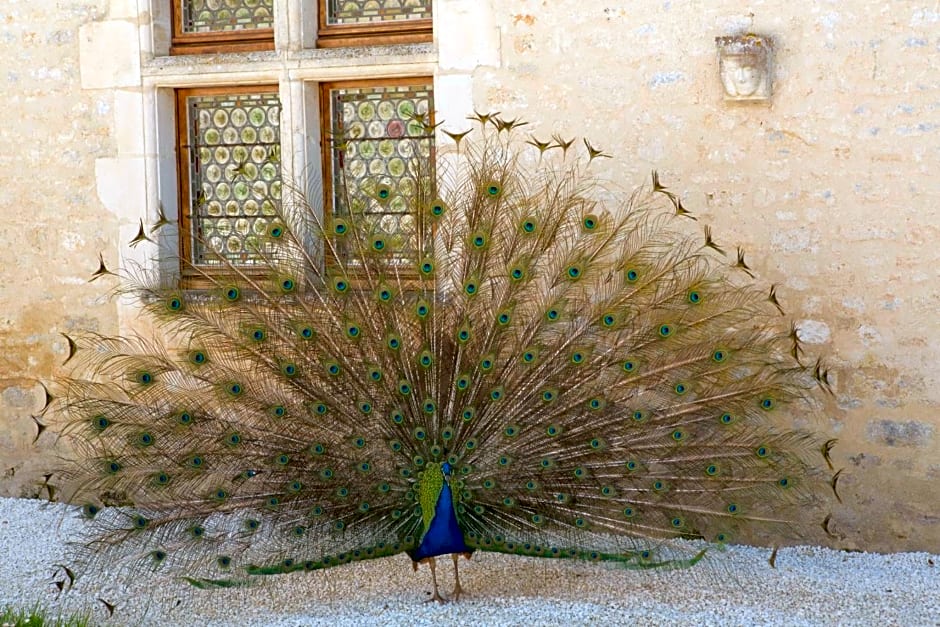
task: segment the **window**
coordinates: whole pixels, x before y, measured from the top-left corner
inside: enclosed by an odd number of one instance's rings
[[[273,0],[171,0],[173,32],[170,54],[185,54],[269,50],[274,48],[273,20],[274,16]]]
[[[259,263],[260,246],[274,216],[281,197],[280,124],[281,107],[276,86],[241,89],[231,87],[184,89],[177,90],[178,173],[180,182],[181,236],[180,247],[184,265],[180,273],[192,283],[203,274],[225,270],[229,264],[243,266],[248,270]]]
[[[434,159],[433,115],[434,107],[431,78],[398,81],[380,80],[325,83],[320,85],[321,136],[332,140],[322,142],[326,207],[334,215],[342,217],[352,212],[363,215],[373,237],[381,237],[388,263],[406,269],[412,268],[425,249],[427,232],[413,208],[430,202],[433,189],[434,173],[431,169]],[[347,261],[355,265],[354,253],[338,243],[336,252],[347,255]]]
[[[274,48],[274,0],[163,0],[171,3],[172,27],[171,54],[187,54],[270,50]],[[428,42],[432,40],[432,0],[305,0],[310,9],[316,12],[317,47],[330,47]]]
[[[159,70],[150,76],[156,88],[157,185],[167,216],[178,218],[178,237],[161,240],[161,262],[168,272],[178,273],[185,288],[201,289],[234,272],[258,276],[265,272],[269,231],[285,198],[303,190],[319,206],[322,194],[323,215],[328,221],[355,212],[365,215],[371,233],[384,238],[386,261],[408,275],[428,246],[426,226],[414,208],[428,203],[433,190],[434,130],[433,60],[428,59],[429,46],[416,46],[413,53],[375,45],[339,57],[313,48],[307,36],[317,32],[318,11],[330,9],[339,31],[376,45],[389,32],[430,35],[430,0],[282,1],[277,4],[289,19],[272,21],[273,0],[172,0],[174,27],[194,41],[186,43],[184,52],[203,52],[243,43],[246,37],[274,29],[284,45],[279,55],[234,53],[221,56],[155,60]],[[326,264],[340,257],[354,268],[359,251],[337,245],[321,248],[311,240]],[[401,57],[413,55],[412,66],[403,72]],[[350,80],[344,80],[343,67],[350,67]],[[173,46],[183,45],[174,37]]]
[[[276,85],[245,88],[224,87],[176,89],[180,222],[181,276],[190,288],[208,284],[205,277],[230,271],[232,265],[249,274],[260,265],[265,237],[277,213],[282,195],[280,126],[281,106]],[[431,202],[434,175],[433,90],[430,78],[319,83],[322,186],[327,216],[347,216],[351,210],[364,215],[373,235],[381,236],[386,244],[387,261],[407,274],[426,249],[428,232],[413,208]],[[355,252],[339,246],[334,250],[355,267]]]
[[[431,0],[319,0],[319,24],[317,46],[322,47],[331,47],[372,44],[412,43],[432,40]]]

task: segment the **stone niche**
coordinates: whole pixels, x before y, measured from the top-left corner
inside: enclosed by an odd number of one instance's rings
[[[770,100],[772,93],[772,82],[773,42],[769,37],[751,34],[716,37],[719,66],[719,73],[724,101],[739,102],[765,102]]]

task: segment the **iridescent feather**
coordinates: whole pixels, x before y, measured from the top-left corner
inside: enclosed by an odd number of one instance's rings
[[[410,208],[421,228],[408,245],[377,230],[361,210],[331,213],[301,201],[284,209],[259,246],[262,274],[229,265],[225,274],[201,272],[208,289],[197,293],[148,275],[125,278],[123,287],[162,328],[161,337],[83,335],[69,340],[72,378],[63,381],[61,431],[78,454],[61,479],[89,522],[80,564],[103,569],[115,559],[179,573],[198,587],[223,587],[264,575],[316,569],[406,552],[417,562],[478,551],[605,561],[636,568],[691,566],[702,556],[676,539],[696,538],[720,545],[759,531],[783,532],[813,511],[830,487],[823,472],[833,441],[788,428],[777,417],[789,411],[808,412],[806,400],[829,381],[822,366],[802,367],[774,291],[755,283],[740,251],[732,268],[710,235],[691,229],[678,198],[653,177],[653,187],[623,196],[619,204],[567,154],[574,141],[552,136],[561,151],[553,161],[545,143],[531,140],[544,158],[529,167],[518,158],[526,147],[505,134],[518,120],[486,132],[495,114],[477,114],[478,140],[466,139],[454,159],[411,172],[415,190]],[[393,190],[379,182],[338,191],[348,207],[382,207]],[[608,156],[585,141],[589,159]],[[95,279],[112,273],[101,263]]]

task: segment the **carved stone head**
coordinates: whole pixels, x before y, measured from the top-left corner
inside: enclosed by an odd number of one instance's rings
[[[752,34],[716,37],[719,60],[719,72],[723,90],[724,99],[728,101],[767,101],[772,95],[772,55],[773,43],[770,38]]]

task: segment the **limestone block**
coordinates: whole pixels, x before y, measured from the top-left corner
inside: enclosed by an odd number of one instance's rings
[[[140,85],[140,56],[137,26],[127,21],[105,21],[85,24],[79,28],[79,46],[81,81],[82,87],[86,89],[130,87]]]
[[[110,19],[128,19],[136,21],[138,18],[138,0],[110,0],[108,7],[108,15]]]
[[[144,135],[143,95],[138,91],[119,90],[114,92],[114,131],[118,154],[122,156],[142,156],[145,150]]]
[[[146,197],[145,178],[145,160],[140,157],[125,157],[123,158],[98,158],[95,163],[95,173],[98,196],[105,208],[118,217],[134,220],[142,216]]]
[[[438,44],[440,68],[444,71],[451,70],[473,70],[481,66],[498,66],[500,62],[500,37],[491,3],[487,1],[439,0],[435,19],[435,34]]]
[[[442,128],[452,132],[460,132],[468,128],[470,123],[466,120],[466,116],[470,114],[473,101],[473,83],[471,74],[453,74],[438,76],[435,80],[435,92],[434,96],[437,121],[443,121]],[[440,141],[445,141],[442,137]]]

